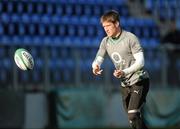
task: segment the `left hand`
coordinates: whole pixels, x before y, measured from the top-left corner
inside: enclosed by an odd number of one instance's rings
[[[117,78],[121,78],[125,76],[125,73],[121,70],[114,70],[114,71],[113,75]]]

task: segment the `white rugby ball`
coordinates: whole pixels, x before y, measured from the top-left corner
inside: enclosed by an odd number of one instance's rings
[[[34,60],[32,56],[27,50],[23,48],[20,48],[16,50],[14,54],[14,59],[17,66],[22,70],[32,70],[34,66]]]

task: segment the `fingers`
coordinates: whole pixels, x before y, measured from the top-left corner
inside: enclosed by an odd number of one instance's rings
[[[98,71],[97,70],[97,75],[101,75],[101,74],[103,70],[102,69]]]
[[[114,71],[113,75],[117,78],[120,78],[124,76],[124,72],[121,70],[114,70]]]
[[[101,69],[102,70],[98,69],[93,69],[93,74],[97,75],[101,75],[103,70]]]
[[[103,70],[99,68],[99,66],[98,66],[94,68],[93,69],[93,74],[96,75],[101,75]]]
[[[93,70],[92,70],[94,75],[101,75],[103,70],[99,68],[101,67],[99,65],[95,65],[93,68]]]

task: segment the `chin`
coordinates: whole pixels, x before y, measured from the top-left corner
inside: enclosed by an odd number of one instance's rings
[[[109,34],[106,36],[111,37],[114,35]]]

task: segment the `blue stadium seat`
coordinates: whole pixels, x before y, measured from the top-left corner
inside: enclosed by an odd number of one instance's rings
[[[52,44],[53,38],[50,36],[44,36],[42,39],[44,40],[39,44],[44,45],[48,45]]]
[[[33,23],[39,23],[40,21],[45,22],[43,21],[41,20],[50,20],[48,19],[44,19],[46,18],[41,19],[41,16],[37,14],[33,14],[31,17],[31,19]]]
[[[64,24],[70,24],[71,22],[71,16],[62,16],[61,19],[61,23]]]
[[[156,27],[155,26],[152,30],[152,36],[153,38],[157,38],[157,40],[160,36],[160,32],[158,28]]]
[[[22,42],[23,45],[31,45],[33,41],[33,40],[32,36],[26,35],[24,35],[21,42]]]
[[[18,26],[18,32],[15,34],[19,34],[21,37],[21,35],[25,35],[26,31],[25,30],[25,25],[21,23],[20,23],[16,26]]]
[[[77,27],[77,31],[79,32],[77,32],[79,37],[84,37],[85,35],[85,31],[86,31],[84,26],[81,25]]]
[[[96,5],[95,4],[93,11],[93,15],[96,16],[100,16],[102,14],[100,6]]]
[[[95,16],[90,16],[92,17],[88,18],[90,20],[90,24],[95,25],[101,26],[100,25],[100,21],[99,17]]]
[[[19,18],[19,20],[21,20],[20,22],[27,23],[31,23],[31,19],[29,14],[23,13],[21,17],[21,19]],[[19,16],[14,15],[15,18],[14,19],[18,19],[15,17],[17,17]]]
[[[14,45],[22,45],[22,37],[19,36],[19,35],[15,35],[11,37],[12,39],[11,44]]]
[[[125,16],[127,16],[125,17],[129,16],[129,11],[127,6],[122,4],[120,8],[119,7],[120,11],[120,15]]]
[[[39,23],[41,20],[42,23],[47,24],[51,24],[51,16],[47,14],[45,14],[38,17],[40,17],[39,21],[40,19]]]
[[[59,35],[65,36],[67,31],[67,27],[63,25],[59,25],[58,27],[58,31]]]
[[[34,46],[33,45],[37,46],[41,46],[44,45],[43,39],[42,36],[33,36],[32,39],[32,44],[30,45]],[[45,41],[45,43],[46,43],[46,42]],[[48,43],[49,43],[49,42],[48,41]]]
[[[75,27],[77,26],[71,25],[70,25],[66,28],[68,28],[68,35],[71,36],[75,36],[76,35],[76,31],[77,31]]]
[[[132,32],[136,35],[139,37],[137,38],[143,38],[142,31],[143,30],[139,27],[134,27]]]
[[[10,71],[12,68],[12,61],[10,57],[9,57],[2,59],[2,61],[4,70],[5,69]]]
[[[38,83],[42,82],[43,78],[44,80],[44,73],[43,75],[44,67],[44,60],[39,57],[35,58],[34,59],[35,63],[34,61],[34,67],[32,75],[32,82],[35,83],[33,82]]]
[[[9,22],[8,29],[8,34],[11,35],[15,34],[15,28],[14,24],[10,23]]]
[[[28,34],[31,35],[37,35],[35,34],[36,32],[35,24],[28,24]]]
[[[145,2],[145,7],[147,11],[151,11],[152,12],[154,5],[153,1],[154,2],[153,0],[145,0],[144,4]]]
[[[140,41],[140,42],[142,46],[142,47],[147,48],[150,46],[149,41],[149,40],[145,38],[141,38]]]
[[[41,3],[33,3],[36,4],[37,10],[37,14],[41,14],[39,15],[43,14],[44,8],[45,6]]]
[[[61,4],[57,4],[59,5],[56,5],[56,16],[62,16],[63,14],[63,9]]]
[[[150,40],[149,38],[149,46],[153,48],[157,48],[159,46],[160,42],[159,40],[155,38],[151,38]]]
[[[51,20],[52,24],[59,24],[63,21],[60,20],[62,20],[61,16],[58,15],[62,15],[61,14],[57,14],[53,16],[51,16]],[[58,13],[58,12],[57,11],[57,13]]]
[[[18,14],[14,13],[15,14],[11,14],[11,21],[14,22],[20,22],[21,20],[21,18]]]
[[[53,24],[49,25],[48,24],[49,32],[49,36],[52,36],[56,34],[56,26]]]
[[[8,2],[7,7],[7,11],[8,13],[12,13],[13,12],[13,8],[14,6],[12,2]]]
[[[149,28],[147,27],[143,27],[143,30],[142,28],[143,32],[142,33],[144,38],[150,38],[151,37]]]
[[[1,22],[5,23],[9,23],[10,21],[10,16],[6,13],[1,13],[0,17],[1,21]]]
[[[132,17],[131,17],[127,19],[126,20],[126,24],[127,26],[131,26],[131,27],[136,25],[136,23],[141,22],[136,19]]]
[[[56,47],[50,47],[49,51],[49,55],[51,59],[58,59],[59,57],[59,49]]]
[[[38,52],[39,50],[35,47],[31,47],[29,51],[33,57],[38,57]]]
[[[71,4],[66,4],[65,9],[66,15],[71,16],[73,13],[73,9]]]
[[[54,8],[53,4],[48,4],[47,7],[47,14],[52,15],[54,11],[55,8]]]
[[[29,2],[27,8],[27,14],[32,14],[33,12],[33,3],[31,2]]]
[[[64,59],[67,58],[68,58],[68,54],[69,54],[68,50],[66,48],[62,48],[61,50],[60,48],[60,57]]]
[[[75,75],[74,76],[75,70],[75,65],[74,61],[70,58],[65,58],[67,59],[63,60],[64,69],[62,70],[63,74],[62,77],[63,75],[63,81],[69,83],[73,81],[74,81]]]
[[[86,15],[79,17],[79,22],[84,25],[87,25],[89,23],[89,19],[88,16],[84,16]]]
[[[51,46],[63,46],[64,44],[64,38],[63,38],[59,36],[55,36],[52,38],[52,42],[48,45]]]
[[[18,2],[16,6],[17,8],[17,13],[22,14],[24,9],[24,6],[22,2]]]
[[[82,10],[84,13],[83,12],[84,16],[92,16],[93,15],[92,12],[92,7],[88,5],[87,6],[86,4],[82,6],[84,7]]]
[[[73,39],[72,41],[71,38],[72,37],[65,37],[64,36],[63,41],[64,46],[68,47],[66,46],[71,46],[72,44]]]
[[[81,16],[83,12],[84,11],[85,12],[83,9],[83,5],[77,4],[75,6],[75,12],[76,16]]]
[[[22,71],[18,74],[20,74],[19,77],[19,83],[27,84],[28,83],[32,83],[31,80],[30,73],[27,71]]]
[[[91,63],[92,65],[92,60],[84,59],[82,60],[80,60],[80,69],[81,81],[84,82],[91,82],[93,79],[92,71],[91,67],[92,69]]]
[[[11,39],[12,41],[11,37],[5,35],[1,35],[0,41],[1,39],[1,44],[7,45],[11,45]]]

